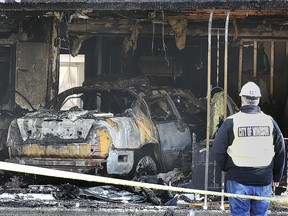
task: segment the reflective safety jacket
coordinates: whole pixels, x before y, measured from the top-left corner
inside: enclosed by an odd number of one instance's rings
[[[285,146],[282,134],[277,124],[273,119],[273,118],[263,113],[258,106],[242,106],[239,112],[227,118],[221,126],[214,140],[212,149],[214,157],[221,170],[226,172],[226,180],[233,180],[246,185],[269,185],[272,181],[279,182],[283,174],[285,163]]]
[[[232,143],[227,150],[228,155],[231,157],[234,164],[240,167],[261,167],[268,166],[272,161],[275,153],[274,152],[273,137],[272,133],[273,129],[273,125],[271,117],[261,112],[252,115],[248,113],[238,112],[237,114],[233,115],[229,118],[233,120],[233,127],[234,139]]]

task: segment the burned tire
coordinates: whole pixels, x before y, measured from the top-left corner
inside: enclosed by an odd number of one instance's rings
[[[158,166],[154,156],[152,152],[154,151],[148,151],[147,148],[146,148],[138,150],[134,154],[134,162],[132,170],[129,175],[133,178],[134,177],[139,177],[145,175],[153,175],[157,174],[158,170]]]
[[[140,175],[155,175],[157,172],[157,165],[154,159],[150,156],[144,156],[137,160],[137,162],[135,164],[135,172]]]

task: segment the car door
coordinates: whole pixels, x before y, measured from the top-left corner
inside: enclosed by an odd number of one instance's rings
[[[181,117],[177,109],[172,100],[168,94],[164,94],[151,97],[146,99],[151,114],[151,118],[155,124],[157,128],[159,134],[163,163],[165,167],[166,171],[168,171],[180,166],[181,166],[181,157],[183,152],[191,143],[191,137],[189,129],[187,125],[183,122]]]

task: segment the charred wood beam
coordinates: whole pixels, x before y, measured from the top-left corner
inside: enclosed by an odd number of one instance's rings
[[[87,20],[79,22],[70,23],[68,26],[68,31],[70,36],[88,35],[92,36],[117,34],[120,35],[131,35],[131,27],[134,22],[133,20],[123,19],[104,19],[102,20]],[[262,38],[271,39],[288,39],[288,25],[285,24],[281,25],[275,24],[268,22],[263,25],[263,22],[255,23],[247,23],[249,22],[237,25],[237,38],[253,38],[258,39]],[[207,36],[207,22],[190,22],[187,27],[187,32],[185,33],[189,36]],[[152,22],[143,22],[138,24],[139,35],[152,35],[153,33],[156,35],[161,36],[162,32],[162,24],[156,24],[154,33],[153,31],[153,26]],[[169,25],[165,23],[165,34],[172,36],[171,29]],[[235,37],[235,28],[229,28],[229,37]],[[218,31],[212,31],[212,36],[216,36]],[[220,36],[224,36],[224,31],[220,31]],[[234,25],[231,22],[230,25]]]
[[[187,0],[176,1],[172,0],[128,0],[102,0],[97,1],[93,0],[57,0],[52,1],[40,0],[24,0],[18,1],[12,0],[8,0],[1,4],[1,10],[12,10],[16,11],[29,10],[40,10],[44,11],[51,10],[75,10],[82,9],[105,10],[175,10],[183,10],[187,9],[191,10],[212,8],[217,9],[233,10],[237,9],[246,10],[262,10],[266,9],[270,10],[275,9],[283,10],[288,9],[288,4],[284,1],[274,1],[266,0],[260,1],[236,0],[232,1],[224,0],[205,0],[207,1],[199,0],[193,0],[195,1]]]

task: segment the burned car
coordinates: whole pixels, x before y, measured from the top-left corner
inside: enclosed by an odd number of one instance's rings
[[[205,139],[206,125],[206,106],[189,91],[167,87],[152,87],[144,80],[131,81],[102,82],[69,89],[61,93],[47,104],[45,108],[27,114],[23,117],[15,119],[11,124],[8,131],[7,146],[9,150],[9,157],[8,161],[23,164],[87,173],[126,175],[144,172],[148,174],[154,174],[161,171],[168,171],[182,166],[181,161],[185,151],[191,149],[191,143],[201,139]]]

